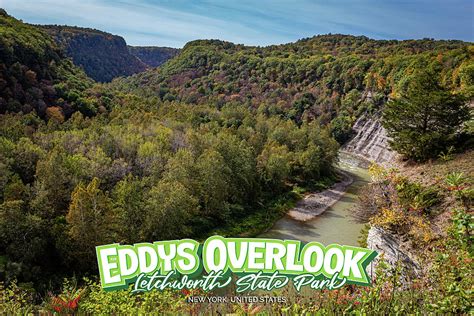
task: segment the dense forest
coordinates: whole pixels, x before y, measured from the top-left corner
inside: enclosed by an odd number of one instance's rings
[[[92,246],[119,240],[126,243],[191,236],[201,237],[229,224],[241,222],[299,186],[317,187],[331,182],[335,175],[332,165],[336,158],[338,146],[326,128],[321,128],[316,122],[300,124],[240,106],[230,104],[219,109],[204,105],[193,106],[132,95],[103,93],[108,88],[98,85],[81,91],[77,99],[91,100],[89,104],[94,111],[86,112],[80,106],[71,116],[57,102],[46,108],[44,117],[38,117],[42,112],[16,113],[24,109],[9,111],[1,116],[1,191],[0,250],[4,255],[3,270],[7,278],[34,282],[35,286],[46,286],[51,277],[61,278],[61,272],[72,271],[83,273],[94,270],[95,254]],[[6,16],[5,20],[46,37],[42,32]],[[3,24],[2,28],[14,35],[11,40],[22,39],[16,28]],[[55,45],[50,41],[36,43],[52,50]],[[79,92],[62,87],[66,95]],[[52,95],[61,83],[51,86]],[[32,59],[31,69],[35,69],[37,59]],[[57,55],[58,63],[66,60]]]
[[[153,293],[131,300],[128,292],[104,294],[95,282],[96,269],[94,246],[113,242],[130,243],[187,237],[201,239],[215,233],[234,236],[256,234],[282,215],[303,192],[326,188],[340,177],[333,166],[337,162],[339,146],[350,138],[354,121],[362,115],[379,115],[387,102],[389,107],[421,105],[413,101],[418,82],[430,82],[431,95],[463,109],[456,119],[458,124],[448,132],[465,141],[454,150],[465,150],[474,130],[463,123],[470,118],[465,103],[474,97],[474,45],[459,41],[412,40],[408,41],[378,41],[367,38],[342,35],[317,36],[288,44],[264,47],[251,47],[215,40],[190,41],[175,57],[175,51],[168,52],[170,59],[159,67],[107,83],[100,82],[143,70],[157,52],[153,49],[130,48],[130,54],[123,39],[99,31],[55,26],[39,27],[26,24],[9,16],[3,9],[0,13],[0,279],[5,281],[14,307],[22,308],[27,304],[38,304],[47,291],[58,291],[65,277],[91,277],[86,282],[90,291],[83,310],[92,313],[124,312],[118,307],[129,303],[130,313],[151,312],[131,305],[146,306],[147,298],[182,304],[180,293]],[[392,173],[378,170],[379,187],[401,192],[390,206],[402,206],[404,214],[420,199],[433,197],[422,186],[403,182]],[[465,255],[472,242],[466,235],[460,213],[460,233],[449,239],[457,245],[453,256]],[[406,228],[427,215],[420,210],[418,217],[408,224],[398,217],[387,223],[387,217],[375,216],[375,220],[394,229]],[[367,305],[387,304],[373,301],[385,288],[384,282],[372,292],[359,293]],[[470,187],[468,178],[461,178],[442,194],[458,193]],[[449,283],[459,277],[464,280],[470,263],[462,262],[462,270],[449,275]],[[470,205],[462,195],[448,196],[461,205]],[[450,160],[446,142],[438,149],[446,152],[446,161]],[[78,297],[71,287],[65,285],[66,294]],[[421,73],[430,74],[426,81],[417,81]],[[328,294],[328,301],[335,304],[338,299]],[[388,208],[373,202],[377,211]],[[416,305],[414,296],[405,308]],[[357,308],[346,301],[343,308]],[[468,304],[463,301],[457,305],[464,309]],[[347,296],[358,293],[347,288]],[[165,311],[178,307],[160,306]],[[108,312],[94,308],[112,308]]]
[[[88,78],[79,68],[73,65],[71,61],[65,58],[63,53],[49,36],[37,28],[23,23],[8,16],[5,11],[0,9],[0,113],[11,112],[21,112],[26,113],[33,112],[41,118],[55,117],[60,120],[78,110],[87,112],[85,99],[80,97],[81,93],[87,88],[91,86],[93,81]]]
[[[149,66],[154,68],[160,66],[168,60],[174,57],[178,54],[180,50],[175,48],[166,47],[146,46],[127,46],[131,54],[139,58],[143,62]]]
[[[414,40],[410,41],[377,41],[362,37],[339,35],[325,35],[301,40],[292,44],[264,47],[249,47],[216,40],[193,41],[185,45],[181,53],[162,67],[127,78],[115,80],[112,86],[118,90],[158,97],[164,101],[177,101],[194,104],[209,103],[219,107],[229,102],[235,102],[292,120],[299,124],[303,121],[316,119],[323,125],[331,123],[334,136],[342,143],[350,136],[352,124],[361,113],[375,110],[387,100],[399,96],[412,78],[414,69],[432,68],[443,86],[469,97],[473,96],[474,67],[472,63],[474,51],[468,43],[457,41]]]
[[[125,76],[144,71],[148,66],[129,52],[125,41],[122,37],[96,30],[76,27],[49,25],[47,26],[41,26],[56,42],[64,51],[67,56],[71,57],[74,63],[82,68],[88,76],[97,81],[102,82],[110,82],[114,77]]]

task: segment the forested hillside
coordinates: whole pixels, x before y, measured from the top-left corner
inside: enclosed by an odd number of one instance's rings
[[[36,73],[51,80],[33,84],[49,83],[50,99],[38,93],[50,106],[43,111],[39,106],[27,108],[29,100],[17,91],[36,92],[28,81],[21,81],[10,72],[4,74],[5,81],[12,86],[13,95],[1,93],[11,105],[24,103],[23,108],[5,108],[0,119],[0,270],[8,282],[17,279],[21,282],[30,282],[38,289],[44,289],[71,273],[85,274],[96,270],[94,245],[117,241],[131,243],[140,241],[190,237],[203,238],[215,231],[241,233],[249,233],[266,227],[282,214],[304,188],[323,188],[337,178],[333,166],[336,159],[338,146],[326,128],[321,128],[317,122],[298,124],[280,117],[235,104],[229,104],[218,109],[207,105],[192,105],[175,102],[165,102],[157,98],[111,91],[106,85],[94,84],[66,59],[50,37],[39,29],[3,15],[1,29],[6,36],[2,37],[4,59],[11,69],[20,69],[22,76],[34,78]],[[69,89],[69,77],[61,77],[53,71],[53,64],[65,65],[83,76],[83,90]]]
[[[474,47],[468,43],[457,41],[414,40],[408,41],[377,41],[362,37],[339,35],[325,35],[301,40],[297,42],[283,45],[264,47],[249,47],[216,40],[201,40],[188,43],[179,55],[158,69],[152,70],[127,78],[117,80],[111,85],[119,90],[133,92],[143,95],[156,96],[163,100],[176,100],[188,103],[211,103],[218,107],[228,102],[240,103],[291,119],[298,123],[307,120],[317,119],[323,124],[332,123],[333,132],[340,142],[346,140],[356,118],[363,112],[383,103],[389,98],[395,98],[405,89],[415,69],[434,69],[443,85],[457,93],[462,93],[469,97],[474,96],[473,84],[474,80]],[[372,99],[370,103],[362,102],[369,91]]]
[[[144,46],[128,46],[130,53],[138,58],[143,62],[149,66],[154,68],[160,66],[168,60],[174,57],[178,54],[180,50],[175,48],[166,47]]]
[[[107,82],[116,77],[125,76],[144,71],[147,67],[147,65],[129,52],[124,39],[122,37],[93,29],[65,26],[48,25],[50,26],[41,26],[41,28],[51,35],[58,44],[73,61],[76,65],[82,67],[88,76],[99,82]]]
[[[64,57],[63,53],[50,37],[38,28],[23,23],[7,15],[5,11],[0,9],[0,113],[11,112],[20,112],[27,113],[32,111],[42,118],[52,118],[61,121],[77,110],[88,112],[86,99],[80,98],[84,90],[92,85],[92,81],[77,67],[73,65],[71,61]]]

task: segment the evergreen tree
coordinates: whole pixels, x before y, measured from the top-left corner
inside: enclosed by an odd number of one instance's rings
[[[455,134],[460,131],[462,125],[469,117],[469,111],[467,105],[461,97],[450,92],[438,83],[436,74],[429,70],[415,72],[412,80],[408,85],[407,91],[398,99],[388,102],[384,110],[382,124],[387,130],[388,134],[392,139],[390,143],[393,149],[408,158],[418,161],[423,161],[433,157],[437,157],[441,151],[454,144]]]

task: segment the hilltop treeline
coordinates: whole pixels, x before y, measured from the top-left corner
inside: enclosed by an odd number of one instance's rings
[[[111,86],[118,90],[158,97],[162,100],[175,100],[192,104],[211,103],[218,107],[228,102],[236,102],[256,108],[261,107],[266,111],[298,122],[317,119],[323,124],[331,124],[334,136],[343,143],[350,135],[351,126],[360,114],[383,104],[387,99],[398,97],[407,87],[416,69],[433,69],[442,85],[451,91],[474,97],[474,48],[467,43],[459,41],[412,40],[406,41],[379,41],[366,38],[342,35],[325,35],[306,39],[290,44],[265,47],[251,47],[215,40],[201,40],[188,43],[177,57],[160,67],[131,77],[115,80]]]

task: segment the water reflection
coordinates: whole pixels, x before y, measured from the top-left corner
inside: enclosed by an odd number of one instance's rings
[[[314,241],[318,241],[326,245],[333,243],[352,245],[357,245],[357,240],[360,234],[363,224],[356,223],[350,213],[351,209],[357,201],[357,193],[359,189],[369,181],[369,176],[364,163],[356,158],[345,154],[341,153],[340,158],[339,168],[349,173],[353,177],[354,181],[340,200],[322,214],[310,221],[304,222],[297,221],[287,216],[277,221],[273,227],[267,232],[261,235],[261,237],[285,239],[293,239],[300,240],[304,242]]]

